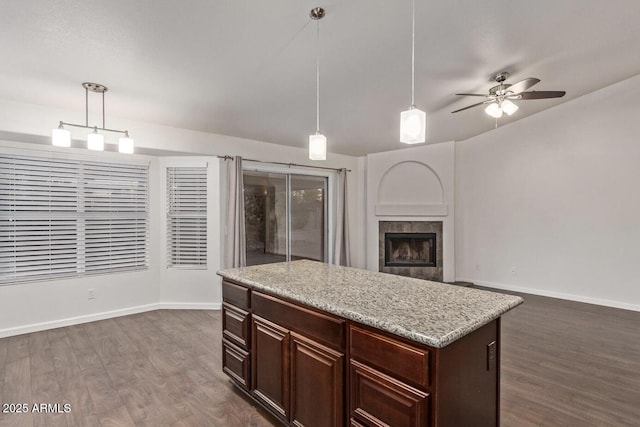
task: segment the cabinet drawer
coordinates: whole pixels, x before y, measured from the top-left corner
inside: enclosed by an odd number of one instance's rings
[[[222,285],[222,292],[223,300],[236,306],[240,308],[246,309],[250,309],[250,289],[246,287],[242,286],[223,280]]]
[[[246,389],[250,389],[250,360],[249,353],[239,348],[226,340],[223,339],[222,348],[223,352],[222,357],[223,371],[233,379],[233,380]]]
[[[375,367],[404,381],[423,388],[427,388],[429,384],[429,352],[386,336],[363,329],[355,326],[351,326],[350,333],[350,353],[352,357]]]
[[[378,371],[352,360],[350,364],[350,377],[351,383],[350,402],[352,425],[408,427],[424,427],[429,425],[429,394],[422,392]]]
[[[223,305],[222,315],[223,335],[225,338],[248,351],[250,344],[249,340],[250,332],[250,316],[248,312],[235,307],[225,302]]]
[[[313,338],[323,344],[340,351],[344,351],[345,345],[345,321],[337,317],[317,312],[289,303],[268,295],[253,291],[251,305],[252,303],[253,313],[271,321],[286,328],[300,333],[306,336]]]

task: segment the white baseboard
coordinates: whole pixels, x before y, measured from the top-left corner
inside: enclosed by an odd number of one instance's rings
[[[178,303],[162,302],[157,304],[156,303],[157,309],[165,309],[188,310],[221,310],[223,304],[219,303]]]
[[[479,286],[497,289],[524,293],[561,299],[616,308],[640,312],[640,305],[605,299],[588,297],[566,293],[516,286],[492,282],[480,281],[468,278],[457,278],[456,281],[460,281],[469,282]]]
[[[41,331],[51,329],[113,318],[123,316],[145,312],[162,309],[197,310],[221,310],[222,303],[171,303],[165,302],[132,307],[87,315],[68,318],[52,321],[38,323],[10,328],[0,329],[0,338]]]

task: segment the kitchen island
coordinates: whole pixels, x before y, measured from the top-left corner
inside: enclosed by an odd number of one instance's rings
[[[310,426],[495,426],[499,424],[499,378],[500,316],[523,302],[520,297],[386,274],[302,260],[218,271],[223,278],[223,369],[240,389],[272,413],[285,425]]]

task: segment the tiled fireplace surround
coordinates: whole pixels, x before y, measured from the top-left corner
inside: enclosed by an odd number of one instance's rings
[[[443,278],[443,225],[442,221],[379,221],[379,271],[394,274],[411,277],[442,282]],[[386,249],[385,238],[385,233],[434,233],[436,236],[436,266],[432,267],[416,266],[385,266],[385,253]]]

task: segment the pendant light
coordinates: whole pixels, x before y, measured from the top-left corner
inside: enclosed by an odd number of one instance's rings
[[[426,131],[426,113],[416,108],[414,101],[415,83],[415,0],[412,0],[412,78],[411,86],[412,84],[411,104],[408,110],[401,112],[400,137],[400,142],[408,144],[424,143]]]
[[[94,126],[94,130],[87,135],[87,148],[91,150],[98,151],[104,151],[104,136],[97,132],[97,127]]]
[[[134,152],[134,141],[133,139],[129,137],[128,131],[125,131],[125,136],[119,138],[118,147],[118,151],[121,153],[129,154],[133,154]]]
[[[87,148],[91,150],[100,151],[104,151],[104,135],[98,131],[124,134],[124,136],[119,138],[118,145],[118,152],[130,154],[134,153],[134,141],[129,135],[127,130],[108,129],[105,125],[105,93],[109,89],[104,85],[96,83],[85,82],[81,84],[85,90],[85,125],[77,124],[60,121],[58,128],[52,129],[52,144],[55,146],[66,147],[70,147],[71,140],[70,131],[63,127],[66,126],[75,127],[94,130],[87,135]],[[88,102],[89,92],[99,93],[102,97],[102,127],[90,126],[88,122]]]
[[[320,61],[320,33],[319,20],[325,16],[325,10],[319,6],[311,10],[310,14],[310,18],[317,21],[317,44],[316,67],[316,133],[309,136],[309,160],[326,160],[326,137],[320,133]]]
[[[63,122],[60,122],[59,127],[52,130],[52,143],[54,146],[65,147],[70,147],[70,131],[63,128]]]

